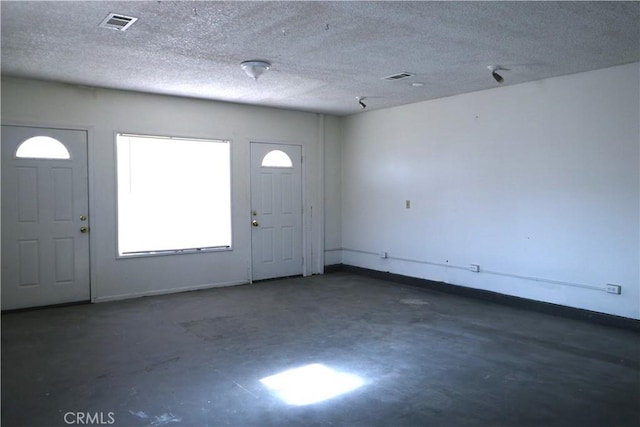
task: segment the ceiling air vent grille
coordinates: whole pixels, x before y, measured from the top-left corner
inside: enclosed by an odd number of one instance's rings
[[[122,15],[123,14],[110,13],[102,22],[98,27],[104,28],[121,31],[125,31],[134,23],[138,20],[138,18]]]
[[[391,81],[403,79],[414,76],[415,74],[407,72],[401,72],[403,73],[399,73],[385,77],[382,78],[382,80],[387,80]]]

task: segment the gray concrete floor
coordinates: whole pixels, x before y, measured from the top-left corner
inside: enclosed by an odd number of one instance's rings
[[[249,285],[99,304],[65,307],[2,315],[2,426],[64,426],[67,412],[102,414],[102,422],[117,426],[518,426],[638,426],[640,422],[640,339],[635,332],[572,320],[345,273],[334,273],[323,276],[277,280]],[[314,363],[359,376],[365,383],[356,390],[322,402],[304,406],[287,405],[269,391],[259,380],[288,369]],[[79,421],[73,413],[66,421]]]

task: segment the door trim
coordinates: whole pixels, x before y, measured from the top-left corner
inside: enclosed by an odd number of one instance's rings
[[[91,219],[91,226],[92,232],[88,233],[89,245],[89,301],[93,303],[97,300],[96,269],[96,257],[92,255],[97,251],[96,241],[93,236],[97,227],[97,223],[94,194],[95,182],[93,170],[94,158],[94,147],[95,133],[94,126],[54,122],[46,122],[22,120],[2,120],[0,124],[8,126],[38,128],[49,129],[66,130],[85,131],[87,138],[87,162],[88,214]]]

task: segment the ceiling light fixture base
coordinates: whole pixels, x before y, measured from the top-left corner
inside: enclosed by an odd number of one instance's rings
[[[271,65],[268,61],[260,60],[246,60],[248,61],[243,61],[240,65],[247,75],[255,80],[256,80],[266,71],[270,69]]]

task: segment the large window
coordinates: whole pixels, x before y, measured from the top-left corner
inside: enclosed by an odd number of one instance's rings
[[[123,134],[117,134],[118,231],[118,248],[120,256],[195,251],[219,248],[229,248],[231,244],[230,146],[229,141],[176,138]]]

